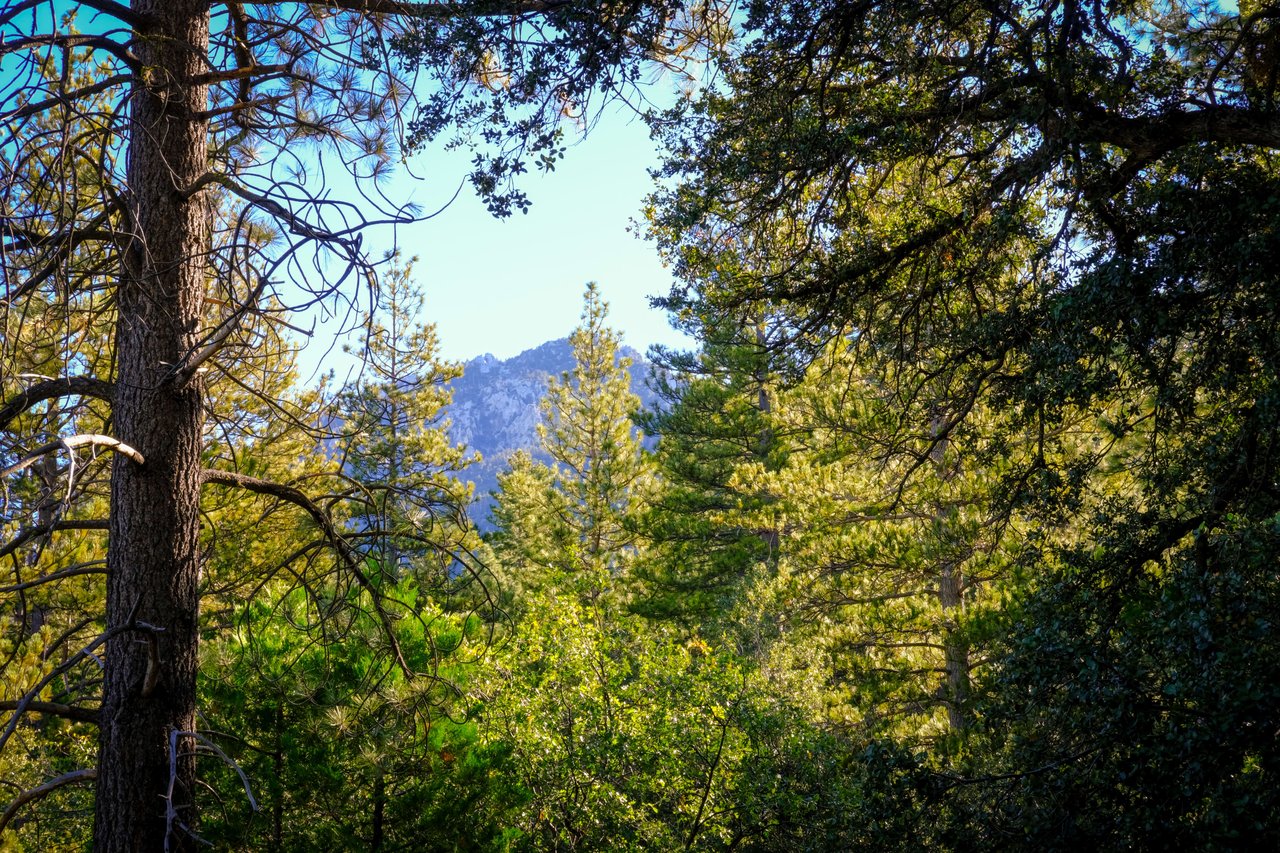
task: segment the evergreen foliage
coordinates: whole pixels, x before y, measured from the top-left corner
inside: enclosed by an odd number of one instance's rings
[[[646,591],[634,605],[639,612],[715,632],[719,621],[729,613],[758,569],[772,561],[779,539],[771,528],[754,526],[746,515],[768,503],[768,496],[742,488],[733,475],[752,462],[772,471],[779,465],[784,452],[770,416],[776,381],[775,360],[762,323],[691,328],[704,336],[697,354],[661,352],[654,378],[660,399],[659,410],[642,413],[639,422],[646,433],[660,437],[653,459],[661,475],[651,503],[640,512],[638,523],[652,547],[635,569]]]
[[[41,0],[0,12],[16,82],[0,89],[0,265],[4,286],[0,318],[0,776],[3,849],[191,849],[199,836],[226,849],[598,850],[1269,849],[1280,844],[1280,278],[1280,15],[1271,3],[757,1],[735,16],[717,3],[224,4],[193,2],[83,3],[121,27],[85,35]],[[465,519],[467,450],[447,439],[450,379],[407,264],[371,262],[297,152],[314,144],[369,178],[391,169],[397,130],[410,146],[453,130],[479,144],[472,180],[496,216],[527,206],[515,176],[559,161],[561,126],[601,92],[634,94],[653,63],[688,74],[712,59],[721,75],[653,122],[671,152],[649,212],[651,233],[680,279],[664,303],[698,343],[693,353],[658,352],[660,409],[641,413],[597,286],[587,287],[573,370],[548,384],[538,449],[514,455],[496,498],[497,533],[482,543]],[[297,387],[282,275],[313,250],[374,284],[358,348],[365,372],[341,389]],[[419,103],[400,72],[433,74],[437,88]],[[318,300],[335,296],[342,281],[294,278]]]
[[[539,427],[540,449],[550,463],[537,462],[529,453],[516,453],[509,472],[499,478],[500,492],[493,513],[498,529],[493,543],[513,581],[528,590],[571,583],[587,600],[594,601],[623,585],[640,543],[631,519],[648,498],[651,481],[650,467],[631,419],[639,407],[638,397],[630,390],[629,361],[618,356],[619,335],[605,325],[607,309],[594,282],[586,289],[581,325],[569,336],[576,363],[574,369],[551,381],[541,405],[543,420]]]
[[[472,496],[459,476],[474,457],[450,441],[445,411],[451,399],[449,383],[461,375],[461,366],[440,361],[435,327],[418,319],[425,313],[423,297],[412,280],[412,262],[392,268],[382,279],[378,310],[367,315],[358,351],[362,360],[360,374],[337,397],[341,436],[335,440],[342,469],[359,485],[361,510],[355,510],[353,533],[370,543],[361,550],[388,571],[392,583],[407,570],[430,573],[434,583],[447,583],[449,573],[467,575],[480,569],[471,551],[478,544],[462,512]]]

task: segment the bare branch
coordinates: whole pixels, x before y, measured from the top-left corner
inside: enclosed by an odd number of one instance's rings
[[[35,578],[31,580],[0,587],[0,595],[10,594],[66,578],[91,574],[106,574],[106,560],[94,560],[82,563]],[[4,705],[0,705],[1,710]]]
[[[125,456],[140,465],[145,464],[145,460],[141,453],[132,447],[112,437],[99,434],[82,434],[63,438],[39,447],[24,459],[0,471],[0,477],[9,476],[26,468],[44,456],[61,448],[70,451],[78,447],[87,446],[103,447]]]
[[[61,34],[44,34],[35,36],[14,38],[0,43],[0,56],[29,48],[41,46],[55,46],[67,48],[85,47],[103,50],[113,55],[130,68],[136,71],[140,70],[141,64],[137,56],[131,53],[126,46],[103,36],[80,34],[65,35]]]
[[[86,768],[66,773],[32,789],[20,793],[9,805],[0,817],[0,832],[3,832],[7,825],[23,806],[43,798],[57,789],[66,785],[80,782],[97,780],[97,768]]]
[[[26,104],[0,115],[0,121],[7,121],[24,118],[36,115],[59,104],[68,104],[80,99],[104,92],[130,81],[133,75],[120,75],[112,76],[70,92],[60,92],[40,102]]]
[[[0,26],[5,26],[12,22],[18,15],[31,10],[46,2],[46,0],[25,0],[15,4],[0,14]]]
[[[419,2],[401,2],[397,0],[330,0],[322,5],[342,10],[383,15],[395,15],[423,19],[446,19],[463,15],[497,17],[517,16],[529,14],[546,14],[575,4],[575,0],[510,0],[490,3],[481,8],[474,4],[454,2],[423,3]]]
[[[256,309],[258,303],[269,281],[269,276],[265,274],[259,277],[259,281],[254,290],[230,316],[226,318],[208,339],[202,348],[178,365],[174,371],[174,388],[179,389],[184,388],[200,369],[202,364],[218,352],[232,333],[239,328],[243,318]]]
[[[101,530],[105,531],[109,529],[109,522],[105,519],[88,519],[84,520],[61,520],[50,524],[33,526],[20,531],[14,538],[0,546],[0,558],[6,557],[11,553],[29,542],[56,531],[71,530]]]
[[[148,16],[138,13],[124,4],[110,0],[76,0],[82,5],[103,13],[110,15],[127,24],[137,31],[144,32],[154,28],[153,20]]]
[[[0,406],[0,430],[6,429],[9,423],[16,417],[40,402],[64,396],[87,396],[111,402],[114,396],[114,387],[111,383],[88,376],[74,376],[40,382],[19,393]]]
[[[25,706],[25,710],[75,721],[95,724],[99,723],[99,711],[95,708],[86,708],[59,703],[40,701],[32,701]],[[0,711],[16,711],[20,703],[18,700],[0,700]]]
[[[270,74],[277,74],[289,71],[291,66],[285,64],[274,64],[270,65],[256,65],[206,73],[195,78],[191,81],[192,85],[225,82]]]
[[[373,606],[386,634],[399,667],[408,675],[413,674],[405,660],[394,632],[390,618],[382,604],[382,596],[360,567],[361,557],[337,528],[328,512],[304,493],[295,487],[237,473],[207,469],[203,473],[203,482],[219,485],[241,488],[252,492],[277,498],[300,507],[310,516],[320,529],[329,546],[335,551],[361,587],[370,595]]]

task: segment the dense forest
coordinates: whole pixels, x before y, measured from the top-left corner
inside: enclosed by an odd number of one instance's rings
[[[430,850],[1273,849],[1280,835],[1280,6],[1260,0],[778,0],[211,2],[207,0],[11,0],[0,15],[0,850]],[[658,406],[642,412],[599,291],[588,285],[570,371],[548,383],[536,451],[512,456],[494,497],[492,533],[481,536],[467,516],[475,454],[448,438],[449,385],[461,368],[444,360],[409,258],[369,247],[427,215],[396,198],[395,174],[434,143],[473,151],[472,186],[497,218],[528,208],[524,173],[554,170],[573,135],[618,101],[642,115],[667,153],[643,213],[650,240],[678,277],[660,303],[697,346],[653,353]],[[294,365],[315,311],[346,318],[363,371],[349,382],[301,383]]]

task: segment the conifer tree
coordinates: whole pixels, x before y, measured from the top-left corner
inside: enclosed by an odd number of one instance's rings
[[[823,713],[842,722],[856,722],[868,733],[908,737],[963,731],[969,727],[971,679],[982,656],[972,649],[973,623],[1003,601],[1011,583],[1009,540],[1020,542],[1025,526],[1018,517],[997,524],[992,518],[1000,475],[1027,452],[1026,443],[992,438],[1002,423],[986,406],[975,405],[962,427],[943,433],[942,381],[899,387],[873,349],[842,337],[832,342],[800,383],[779,396],[777,423],[789,443],[786,463],[772,470],[758,463],[740,467],[732,485],[770,498],[747,516],[778,529],[786,547],[777,578],[769,581],[768,607],[787,623],[787,641],[773,651],[778,662],[792,655],[797,663],[773,666],[781,672],[804,666],[825,689]]]
[[[636,571],[646,591],[635,607],[648,615],[696,625],[705,632],[723,619],[758,567],[771,563],[780,545],[775,531],[744,522],[743,513],[767,500],[763,495],[742,490],[733,484],[734,474],[744,465],[757,463],[772,471],[780,464],[784,453],[772,419],[780,354],[774,346],[776,334],[765,321],[707,324],[691,320],[687,329],[703,344],[697,353],[657,351],[656,389],[664,404],[654,412],[643,412],[638,421],[646,432],[659,438],[654,458],[661,475],[661,485],[639,522],[652,547]]]
[[[499,478],[500,492],[493,516],[498,524],[497,547],[508,573],[530,589],[569,582],[592,602],[602,597],[630,567],[640,546],[632,519],[651,491],[653,475],[631,418],[641,404],[630,388],[629,359],[618,356],[619,335],[605,325],[607,306],[594,282],[586,289],[581,325],[570,337],[575,359],[574,369],[551,381],[541,406],[543,421],[538,428],[541,450],[550,460],[545,464],[525,452],[514,455],[508,472]]]
[[[242,453],[253,423],[268,446],[252,456],[256,472],[315,488],[331,483],[326,502],[383,598],[400,605],[389,621],[398,652],[415,678],[398,667],[377,610],[335,572],[331,558],[315,546],[307,518],[297,512],[271,512],[272,499],[247,502],[237,493],[209,489],[204,497],[219,546],[211,550],[210,574],[220,580],[219,621],[235,627],[207,637],[201,673],[203,713],[220,747],[248,779],[265,819],[249,820],[248,808],[229,804],[205,822],[201,835],[219,846],[260,844],[271,849],[378,847],[420,835],[426,805],[444,796],[447,779],[438,775],[441,745],[458,730],[446,717],[475,658],[471,644],[481,623],[463,610],[488,591],[474,581],[482,566],[472,557],[477,536],[464,521],[462,503],[471,490],[456,478],[470,460],[464,449],[449,442],[442,413],[459,366],[440,362],[434,327],[422,323],[422,298],[412,279],[412,262],[394,265],[378,289],[378,310],[365,317],[359,348],[363,371],[313,417],[330,425],[325,445],[317,448],[311,432],[285,430],[266,413],[261,399],[231,385],[232,398],[221,402],[242,415],[224,444],[228,454]],[[234,791],[239,783],[231,767],[210,764],[201,770],[218,791]],[[260,567],[270,559],[289,561],[289,570],[263,583]],[[286,401],[291,374],[270,395]],[[252,592],[242,589],[246,565]]]
[[[444,578],[448,570],[473,544],[463,510],[470,497],[470,488],[457,477],[476,457],[449,439],[444,411],[453,396],[448,383],[462,375],[461,365],[440,361],[438,340],[434,326],[422,323],[423,297],[412,279],[412,262],[394,267],[381,283],[378,310],[367,315],[359,350],[364,360],[362,372],[339,396],[339,417],[343,420],[341,460],[344,468],[362,488],[355,522],[371,545],[366,549],[394,579],[410,566],[429,558],[437,560],[436,580]]]

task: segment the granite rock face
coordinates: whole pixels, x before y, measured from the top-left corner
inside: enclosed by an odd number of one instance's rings
[[[447,411],[452,439],[481,454],[483,460],[467,468],[464,477],[475,483],[475,500],[470,510],[473,521],[483,530],[490,529],[489,510],[492,504],[491,492],[497,488],[497,475],[506,468],[508,457],[520,448],[534,452],[538,445],[537,426],[541,419],[539,404],[546,392],[548,380],[572,369],[574,364],[572,348],[567,337],[547,342],[504,361],[487,354],[466,362],[463,376],[453,382],[454,399]],[[641,353],[624,345],[618,352],[631,360],[632,389],[646,406],[653,404],[654,396],[645,381],[651,368]]]

